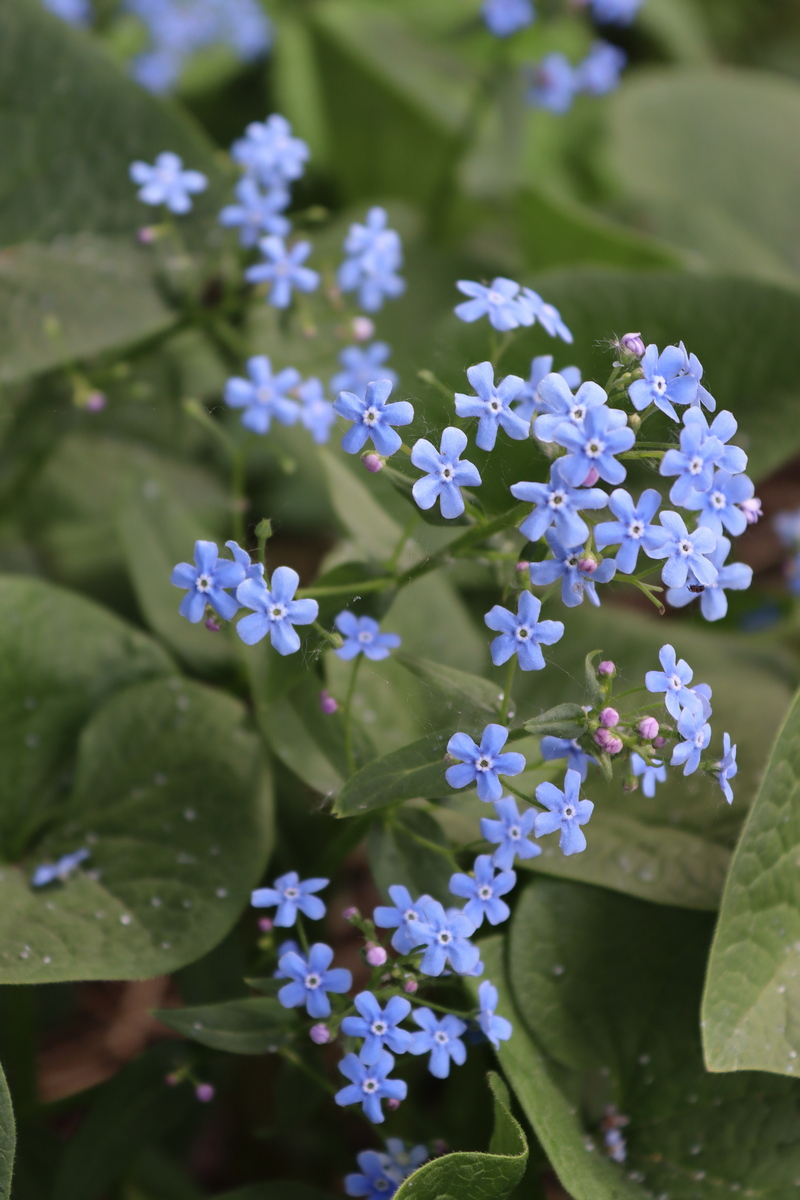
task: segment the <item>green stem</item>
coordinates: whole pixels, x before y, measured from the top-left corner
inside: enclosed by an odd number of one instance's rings
[[[231,485],[233,500],[233,514],[234,540],[241,545],[245,540],[245,517],[246,503],[245,488],[245,454],[244,447],[237,447],[232,455],[231,472]]]
[[[418,378],[431,386],[436,388],[450,404],[453,400],[453,393],[431,370],[423,369],[418,372]]]
[[[496,369],[501,359],[511,344],[514,339],[516,330],[505,333],[501,341],[495,343],[491,357],[492,364]]]
[[[468,1021],[474,1018],[475,1012],[465,1012],[448,1007],[429,1000],[426,995],[424,1002],[425,1006],[446,1014],[454,1015],[464,1020]]]
[[[436,853],[447,860],[449,864],[458,871],[459,867],[454,855],[449,849],[434,842],[415,832],[404,825],[403,830],[404,835],[410,838],[421,846]]]
[[[359,669],[363,656],[360,652],[353,661],[343,715],[345,752],[348,772],[351,776],[355,771],[355,763],[352,742],[352,718],[351,714],[352,704]]]
[[[332,1095],[339,1089],[306,1064],[302,1057],[293,1050],[287,1047],[282,1047],[279,1052],[285,1059],[300,1069],[322,1089]]]
[[[517,656],[515,653],[510,659],[507,670],[503,696],[499,717],[500,725],[506,725],[508,718],[513,682],[517,665]]]
[[[308,940],[302,919],[298,913],[296,924],[296,929],[299,941],[302,949],[307,955],[309,948]]]
[[[639,459],[653,459],[662,460],[666,452],[665,450],[638,450],[636,451],[628,451],[620,453],[617,457],[630,460]]]
[[[317,632],[335,648],[340,648],[343,643],[343,639],[338,633],[332,632],[326,629],[316,620],[312,626]]]
[[[411,536],[419,520],[419,513],[415,511],[410,518],[405,527],[386,566],[387,571],[393,574],[395,573],[403,550]]]

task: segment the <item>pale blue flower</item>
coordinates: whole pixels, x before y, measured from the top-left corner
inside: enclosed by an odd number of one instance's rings
[[[745,530],[748,524],[747,517],[740,505],[754,495],[754,484],[745,474],[733,475],[724,471],[717,471],[714,475],[708,490],[691,494],[683,504],[686,509],[700,513],[698,520],[699,525],[706,527],[719,539],[722,535],[723,527],[734,536],[740,536]]]
[[[559,461],[562,477],[573,486],[581,486],[593,470],[601,479],[612,484],[620,484],[627,475],[625,466],[618,462],[615,456],[630,449],[635,443],[635,433],[629,426],[621,424],[619,417],[625,415],[616,410],[611,410],[604,406],[588,409],[583,420],[583,427],[562,421],[553,432],[553,440],[567,449],[569,453]],[[547,418],[537,418],[537,424]]]
[[[685,660],[678,660],[674,648],[669,644],[665,644],[659,652],[659,658],[663,671],[647,671],[645,678],[646,689],[652,693],[665,692],[665,704],[668,711],[675,719],[679,718],[684,708],[697,712],[701,707],[701,701],[692,689],[688,686],[693,677],[693,670]]]
[[[465,505],[460,488],[481,485],[481,476],[474,464],[466,460],[462,461],[459,456],[466,447],[468,439],[463,431],[455,427],[446,427],[441,436],[441,447],[438,451],[432,443],[425,439],[418,440],[412,448],[411,461],[414,466],[426,472],[425,476],[414,483],[412,489],[414,500],[422,510],[433,508],[438,498],[442,516],[446,519],[453,519],[464,513]]]
[[[529,423],[521,419],[510,407],[511,402],[517,398],[524,389],[525,383],[519,376],[508,375],[495,386],[493,365],[487,361],[467,368],[467,377],[477,394],[473,396],[455,393],[455,412],[461,417],[478,417],[479,421],[476,442],[479,448],[489,451],[494,448],[499,426],[514,440],[525,440],[529,435]]]
[[[745,452],[739,447],[727,444],[737,431],[738,424],[733,414],[724,409],[715,417],[710,426],[706,417],[700,408],[690,406],[683,415],[684,426],[696,425],[701,429],[705,437],[714,437],[721,443],[722,449],[714,461],[714,465],[733,474],[739,474],[746,470],[748,458]]]
[[[504,38],[532,24],[535,19],[535,10],[531,0],[484,0],[481,9],[484,21],[488,29],[494,36]]]
[[[596,589],[597,583],[608,583],[616,574],[616,565],[614,559],[605,559],[599,562],[592,556],[586,555],[582,546],[566,547],[561,544],[553,530],[548,530],[545,536],[554,557],[538,563],[532,563],[529,568],[530,581],[537,586],[548,585],[561,579],[561,594],[563,603],[569,608],[582,604],[585,595],[593,606],[600,606],[600,601]]]
[[[660,514],[661,525],[667,532],[668,538],[661,547],[653,548],[649,553],[652,558],[666,560],[662,569],[662,579],[668,586],[680,588],[686,583],[690,570],[699,585],[708,586],[714,582],[719,572],[708,557],[716,547],[716,539],[709,529],[700,527],[689,535],[684,521],[677,513],[666,510]]]
[[[738,766],[736,760],[737,746],[731,744],[730,735],[726,732],[723,736],[723,757],[716,765],[714,774],[723,792],[728,803],[732,804],[734,796],[729,783],[730,779],[735,777],[738,771]]]
[[[478,1023],[485,1036],[495,1049],[499,1049],[499,1041],[506,1041],[512,1036],[513,1030],[512,1023],[505,1018],[497,1015],[495,1011],[498,1003],[498,990],[489,980],[484,980],[480,985],[478,991],[479,1002]]]
[[[585,543],[589,535],[589,529],[585,522],[578,514],[585,509],[604,509],[610,500],[602,489],[579,489],[571,487],[563,480],[558,460],[551,465],[549,483],[520,482],[511,486],[511,494],[517,499],[535,504],[532,512],[521,524],[520,533],[532,542],[538,541],[552,525],[555,529],[556,535],[563,544],[575,545]]]
[[[368,616],[358,616],[348,610],[344,610],[335,617],[335,626],[345,639],[343,645],[334,651],[339,658],[345,661],[350,661],[362,653],[372,661],[379,661],[388,657],[391,650],[396,649],[401,645],[401,638],[398,634],[381,632],[379,622]]]
[[[337,282],[343,292],[357,291],[360,306],[367,312],[375,312],[381,308],[385,299],[399,297],[405,290],[405,280],[396,273],[402,264],[401,240],[397,232],[387,227],[388,216],[383,208],[373,207],[368,212],[365,224],[353,223],[343,246],[347,257],[338,269]]]
[[[275,113],[262,123],[256,121],[248,125],[244,137],[234,142],[231,148],[231,157],[260,183],[268,188],[283,186],[301,177],[310,154],[309,149],[305,142],[293,136],[290,123],[282,116]]]
[[[447,768],[446,781],[453,788],[460,789],[474,783],[477,787],[478,796],[482,801],[493,802],[502,798],[502,788],[498,776],[514,776],[524,771],[526,763],[524,756],[516,752],[501,753],[510,733],[504,726],[489,723],[484,730],[479,747],[466,733],[458,732],[451,737],[448,743],[447,752],[450,757],[460,760],[458,764]]]
[[[384,363],[391,353],[390,347],[384,342],[377,341],[363,347],[357,345],[346,347],[339,353],[339,361],[343,369],[334,375],[330,381],[330,391],[335,394],[343,391],[352,392],[361,399],[365,398],[367,384],[379,379],[387,379],[395,386],[398,381],[398,375]]]
[[[61,856],[56,862],[40,864],[35,869],[30,881],[32,887],[43,887],[56,880],[64,882],[80,863],[86,860],[92,852],[87,848],[81,848],[76,851]]]
[[[708,556],[709,560],[717,570],[717,577],[711,584],[703,586],[699,596],[702,616],[709,621],[721,620],[727,614],[728,602],[725,594],[727,590],[746,590],[752,583],[753,571],[751,567],[742,563],[724,564],[731,549],[731,541],[724,537],[719,537],[714,551]],[[690,589],[700,586],[693,575],[682,588],[668,588],[666,595],[667,602],[674,607],[683,607],[698,599],[698,592]]]
[[[416,1008],[413,1014],[413,1019],[422,1031],[414,1034],[410,1052],[415,1055],[430,1054],[428,1071],[436,1077],[442,1079],[449,1077],[451,1061],[458,1065],[463,1065],[467,1056],[466,1048],[461,1038],[467,1029],[466,1023],[450,1013],[438,1018],[430,1008]]]
[[[698,380],[685,373],[685,353],[676,346],[668,346],[660,355],[656,344],[649,344],[640,362],[644,378],[636,381],[629,386],[629,395],[636,411],[642,411],[652,403],[677,423],[678,417],[673,404],[692,405],[697,398]]]
[[[316,1019],[324,1019],[331,1015],[331,1006],[328,997],[329,992],[340,994],[346,993],[352,987],[352,973],[344,968],[329,968],[334,956],[333,948],[323,943],[315,943],[310,948],[306,959],[291,951],[280,958],[279,969],[290,981],[278,991],[278,1000],[283,1006],[289,1008],[304,1005],[309,1016]]]
[[[414,902],[408,889],[401,885],[393,885],[387,890],[395,906],[379,906],[375,908],[373,915],[374,924],[380,928],[395,928],[391,943],[394,949],[401,955],[408,955],[417,944],[410,933],[408,927],[410,922],[419,920],[421,916],[421,905],[432,898],[424,895]]]
[[[336,413],[331,402],[325,398],[323,385],[317,377],[310,377],[297,387],[297,394],[301,403],[300,420],[317,444],[325,444],[329,439],[331,431],[336,422]]]
[[[424,946],[425,950],[419,966],[421,973],[436,977],[441,975],[448,963],[456,973],[464,975],[475,973],[480,961],[479,949],[468,941],[476,929],[473,924],[459,909],[446,912],[438,901],[429,899],[420,903],[420,916],[418,920],[409,920],[407,926],[409,937],[415,939],[415,946]]]
[[[406,1081],[387,1078],[394,1067],[394,1057],[385,1050],[374,1065],[367,1066],[353,1053],[348,1054],[339,1064],[339,1071],[352,1082],[337,1092],[334,1098],[336,1103],[341,1106],[360,1103],[367,1118],[374,1123],[381,1123],[385,1120],[381,1105],[383,1099],[403,1101],[408,1093]]]
[[[661,760],[653,759],[648,763],[637,752],[632,752],[630,756],[630,765],[632,774],[642,780],[642,792],[647,797],[652,799],[655,795],[657,783],[662,783],[666,781],[666,768]]]
[[[237,599],[229,594],[228,589],[236,589],[245,580],[247,572],[239,562],[219,558],[217,544],[199,539],[195,544],[194,554],[195,564],[180,563],[173,569],[170,582],[178,588],[187,589],[187,594],[180,603],[179,613],[194,624],[199,623],[204,617],[207,603],[225,620],[231,620],[239,610]]]
[[[493,926],[506,921],[511,914],[507,903],[501,897],[511,891],[516,883],[516,875],[513,870],[505,869],[496,874],[491,855],[478,855],[474,861],[473,876],[458,872],[453,874],[449,882],[449,889],[451,893],[467,901],[463,909],[464,913],[477,929],[482,925],[484,918]]]
[[[487,841],[498,846],[491,858],[493,865],[500,870],[506,870],[512,867],[515,857],[525,860],[541,855],[542,849],[527,836],[532,832],[536,813],[535,809],[529,808],[520,816],[514,797],[506,796],[494,802],[493,806],[499,819],[480,818],[481,835]]]
[[[494,666],[505,664],[515,653],[522,671],[541,670],[546,666],[540,645],[553,645],[563,637],[564,627],[563,622],[550,620],[540,621],[541,601],[525,589],[519,595],[517,615],[499,605],[495,605],[484,617],[486,625],[491,629],[498,632],[499,636],[492,641],[490,650]]]
[[[238,203],[227,206],[221,210],[218,220],[223,227],[238,228],[240,245],[253,248],[266,233],[284,238],[290,232],[291,222],[282,214],[290,199],[288,191],[282,187],[275,187],[266,192],[262,192],[255,180],[245,176],[236,185],[235,192]]]
[[[370,1150],[359,1152],[356,1159],[361,1173],[351,1173],[344,1177],[345,1195],[353,1197],[364,1197],[368,1200],[389,1200],[398,1189],[401,1178],[391,1171],[391,1160],[387,1154]]]
[[[565,777],[564,792],[548,781],[537,786],[535,794],[537,801],[550,811],[537,814],[534,827],[537,838],[560,830],[559,847],[566,856],[585,851],[586,839],[580,827],[590,820],[594,806],[591,801],[579,798],[581,778],[577,771],[567,770]]]
[[[589,764],[597,761],[585,752],[576,739],[566,739],[549,735],[542,738],[540,750],[542,758],[546,761],[551,761],[566,757],[568,768],[579,773],[582,781],[586,780]]]
[[[678,731],[685,740],[677,745],[673,750],[670,766],[684,765],[683,774],[686,776],[695,772],[700,764],[702,751],[708,747],[711,737],[711,726],[705,722],[703,714],[685,709],[678,720]]]
[[[374,995],[367,990],[356,995],[354,1002],[360,1016],[350,1016],[343,1019],[341,1027],[345,1035],[365,1039],[358,1056],[366,1065],[374,1065],[386,1047],[395,1054],[405,1053],[411,1050],[414,1034],[398,1027],[400,1022],[408,1016],[411,1010],[411,1003],[403,997],[391,996],[383,1010]]]
[[[357,454],[370,438],[378,454],[389,457],[399,449],[402,440],[392,427],[409,425],[414,418],[414,409],[408,401],[387,402],[393,386],[389,379],[378,379],[367,384],[364,397],[345,391],[340,392],[334,404],[335,411],[353,424],[343,437],[342,446],[347,453]]]
[[[390,1173],[397,1172],[401,1178],[406,1178],[431,1157],[425,1145],[418,1145],[407,1149],[405,1144],[400,1138],[387,1138],[385,1143],[390,1165],[389,1169]]]
[[[694,492],[705,492],[710,488],[714,472],[714,466],[723,452],[723,445],[716,437],[708,434],[700,423],[695,420],[686,424],[680,433],[680,450],[674,448],[667,451],[661,461],[659,472],[663,477],[678,476],[671,487],[669,496],[671,503],[686,507]]]
[[[505,332],[524,324],[532,324],[529,314],[519,303],[520,284],[504,277],[496,277],[488,287],[473,281],[459,280],[456,285],[459,291],[471,298],[455,307],[455,315],[462,321],[471,323],[487,315],[492,326],[499,331]]]
[[[312,624],[318,617],[318,602],[312,599],[295,600],[294,595],[299,584],[299,575],[292,569],[283,565],[275,570],[269,587],[264,579],[247,578],[237,589],[237,599],[241,605],[254,611],[240,620],[236,626],[237,632],[242,641],[249,645],[255,644],[269,634],[272,644],[279,654],[286,655],[296,652],[300,647],[300,639],[293,626]]]
[[[532,359],[529,378],[519,400],[515,404],[514,411],[524,420],[530,421],[540,414],[552,411],[546,398],[541,395],[540,386],[544,379],[553,372],[553,355],[541,355]],[[557,372],[565,381],[571,392],[581,387],[582,377],[580,369],[575,366],[567,366]]]
[[[541,382],[538,389],[543,411],[534,421],[534,434],[541,441],[552,442],[558,429],[564,424],[572,428],[583,429],[586,416],[590,410],[601,407],[612,414],[612,420],[621,426],[626,423],[625,414],[618,410],[606,410],[607,393],[598,385],[589,381],[579,386],[577,393],[573,396],[568,378],[560,373],[549,373]]]
[[[570,345],[574,340],[572,333],[562,320],[559,310],[552,305],[544,301],[540,295],[527,286],[521,289],[520,304],[523,314],[522,324],[531,324],[535,321],[541,325],[550,337],[557,337]]]
[[[579,90],[590,96],[603,96],[619,87],[621,73],[627,61],[627,56],[620,48],[602,40],[598,40],[594,43],[585,59],[575,68],[576,82]]]
[[[312,878],[301,882],[297,872],[292,871],[276,879],[272,886],[255,889],[251,894],[251,906],[258,908],[277,907],[274,922],[275,926],[288,928],[295,924],[298,912],[313,920],[320,920],[325,915],[326,907],[322,900],[314,894],[328,885],[329,880],[325,878]]]
[[[661,495],[654,489],[647,489],[641,494],[638,504],[634,504],[633,497],[624,489],[616,489],[608,499],[608,505],[617,521],[599,523],[594,530],[595,543],[599,551],[611,545],[619,545],[615,559],[617,570],[624,574],[632,575],[636,568],[640,549],[650,556],[652,550],[663,545],[668,536],[667,532],[660,526],[651,523],[661,504]]]
[[[592,14],[595,20],[600,23],[626,25],[631,23],[642,4],[644,0],[591,0]]]
[[[527,89],[526,100],[531,107],[541,108],[557,115],[562,115],[569,111],[579,90],[579,81],[575,70],[566,55],[559,51],[552,51],[526,72]]]
[[[170,212],[180,215],[188,213],[192,207],[191,195],[201,192],[207,188],[208,180],[202,173],[192,170],[184,170],[182,159],[172,152],[163,152],[157,156],[154,166],[138,160],[134,162],[129,167],[130,179],[140,187],[137,198],[144,203],[154,206],[163,204]]]
[[[682,340],[678,346],[684,356],[684,371],[698,382],[696,399],[692,402],[693,406],[704,406],[713,413],[716,407],[716,401],[701,382],[704,374],[703,367],[696,355],[687,351]]]
[[[71,24],[88,24],[91,19],[92,13],[89,0],[43,0],[44,7],[56,16]]]
[[[310,242],[302,240],[287,249],[282,238],[275,236],[268,236],[261,239],[258,244],[265,261],[247,268],[245,274],[246,281],[257,284],[266,283],[272,285],[266,300],[272,307],[285,308],[291,303],[293,289],[306,293],[313,292],[318,287],[320,279],[318,272],[302,265],[312,249]]]
[[[225,402],[230,407],[244,410],[241,420],[242,425],[253,433],[264,435],[269,431],[273,419],[284,425],[293,425],[301,415],[300,406],[287,394],[301,383],[301,375],[295,368],[286,368],[273,375],[270,359],[264,356],[255,356],[246,361],[249,378],[233,377],[226,382],[224,393]]]

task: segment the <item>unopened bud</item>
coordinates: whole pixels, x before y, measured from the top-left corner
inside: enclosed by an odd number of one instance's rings
[[[599,479],[599,474],[595,467],[591,467],[582,485],[584,487],[593,487]]]
[[[651,740],[657,737],[660,727],[658,721],[653,717],[645,717],[639,723],[637,727],[639,734],[647,740]]]
[[[142,245],[150,245],[154,243],[156,239],[156,232],[155,228],[150,226],[140,228],[137,232],[137,240]]]
[[[384,965],[387,960],[387,952],[383,947],[373,943],[368,943],[366,953],[366,961],[370,966],[377,967]]]
[[[331,1040],[331,1035],[327,1026],[321,1022],[311,1027],[309,1034],[312,1041],[318,1045],[323,1045],[327,1043]]]
[[[209,1083],[201,1083],[196,1086],[195,1093],[196,1099],[202,1103],[207,1103],[214,1099],[215,1091],[214,1087]]]
[[[326,715],[330,715],[334,713],[338,710],[338,704],[335,698],[329,694],[325,689],[320,694],[320,710]]]
[[[416,980],[411,977],[404,982],[403,989],[407,994],[414,995],[418,990],[418,984]]]
[[[628,425],[636,434],[641,426],[641,416],[637,413],[633,413],[628,416]]]
[[[516,571],[523,573],[530,568],[530,564],[527,560],[520,560],[516,565]]]
[[[618,712],[610,706],[603,709],[600,713],[599,718],[602,726],[608,728],[612,728],[618,725],[620,717]]]
[[[216,621],[214,617],[209,616],[205,622],[205,627],[210,631],[215,633],[221,631],[221,625]]]
[[[266,934],[272,932],[274,925],[272,918],[266,916],[259,918],[258,923],[257,922],[259,931]]]
[[[352,906],[344,910],[342,915],[345,920],[351,921],[359,917],[360,913],[358,907]]]
[[[177,1074],[173,1072],[169,1072],[165,1077],[164,1081],[167,1086],[172,1087],[176,1086],[179,1082],[179,1078]]]
[[[623,743],[621,739],[610,733],[608,729],[604,728],[600,728],[594,732],[594,739],[597,745],[603,750],[612,755],[618,754],[623,749]]]
[[[353,318],[351,326],[354,339],[359,342],[367,341],[374,336],[375,329],[374,322],[366,316],[361,315]]]
[[[622,351],[631,357],[640,358],[644,355],[646,347],[639,332],[635,333],[627,333],[620,338],[619,346]]]
[[[746,518],[748,524],[755,524],[763,515],[761,502],[756,496],[741,502],[739,505]]]
[[[599,564],[595,558],[589,554],[579,559],[578,564],[577,564],[580,571],[586,574],[593,574]]]
[[[363,457],[362,462],[366,469],[371,473],[378,473],[384,468],[384,460],[378,454],[370,453]]]
[[[107,402],[107,398],[105,394],[98,389],[89,393],[85,401],[85,407],[87,411],[94,413],[102,411],[106,406]]]
[[[653,746],[657,749],[662,749],[666,744],[666,740],[663,736],[658,736],[653,739]]]
[[[616,673],[616,667],[613,661],[605,660],[600,662],[597,668],[598,676],[612,678]]]
[[[449,1152],[449,1144],[442,1139],[435,1139],[431,1144],[431,1154],[434,1158],[442,1156]]]
[[[391,1098],[387,1100],[387,1108],[390,1110],[397,1110],[400,1106],[400,1099]]]

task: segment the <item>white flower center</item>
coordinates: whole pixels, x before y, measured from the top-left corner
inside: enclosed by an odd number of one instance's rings
[[[287,614],[286,606],[279,602],[275,602],[270,606],[269,613],[271,620],[275,621],[279,621],[285,618]]]
[[[606,445],[598,439],[592,439],[587,444],[585,448],[585,454],[590,458],[599,458],[603,453]]]
[[[703,732],[699,732],[695,735],[694,740],[695,746],[702,749],[703,741]]]
[[[199,591],[204,593],[209,591],[212,585],[212,580],[210,576],[206,574],[201,574],[196,581],[196,589]]]
[[[491,290],[487,292],[486,297],[487,302],[491,305],[502,305],[507,303],[507,298],[499,292]]]
[[[442,478],[446,481],[450,481],[453,475],[453,471],[450,466],[446,466],[441,469],[441,474]]]
[[[257,389],[256,394],[256,398],[258,402],[265,405],[270,403],[274,397],[274,391],[271,387],[263,386]]]
[[[568,568],[573,569],[578,567],[579,560],[579,556],[575,555],[570,555],[565,561],[565,566]]]
[[[673,674],[669,680],[669,686],[671,690],[679,691],[683,686],[682,680],[676,675],[678,674]]]
[[[508,831],[508,837],[512,840],[519,840],[521,837],[521,831],[519,826],[513,825]]]
[[[318,974],[310,973],[305,978],[305,987],[310,990],[314,990],[320,987],[321,982],[321,978]]]
[[[488,885],[483,885],[478,890],[478,898],[485,901],[493,897],[493,889]]]
[[[522,641],[530,639],[531,630],[528,626],[520,625],[516,631],[516,639]]]
[[[487,406],[492,413],[497,413],[501,411],[502,407],[501,402],[497,399],[493,399],[487,402]]]
[[[628,527],[628,536],[636,540],[640,540],[644,532],[644,523],[638,519],[634,519]]]
[[[572,420],[577,423],[581,422],[584,418],[586,413],[586,408],[580,405],[572,409],[571,418]]]
[[[452,941],[452,934],[447,930],[442,930],[437,934],[437,939],[440,944],[444,946],[449,945]]]
[[[718,491],[716,491],[711,494],[710,499],[712,507],[720,510],[726,508],[726,498],[724,494]]]
[[[654,376],[652,384],[653,389],[660,397],[667,389],[667,380],[662,376]]]
[[[558,509],[566,503],[567,499],[566,492],[557,489],[556,491],[552,492],[548,500],[548,506],[554,509]]]
[[[284,895],[286,899],[291,900],[296,899],[299,895],[299,889],[295,887],[288,887],[284,889]]]
[[[387,1030],[387,1026],[385,1022],[381,1020],[376,1020],[371,1027],[371,1032],[376,1035],[381,1036],[385,1034]]]
[[[358,641],[363,644],[369,644],[374,640],[374,636],[372,632],[368,631],[360,631],[357,636]]]
[[[479,758],[476,763],[476,771],[483,772],[491,770],[493,766],[493,760],[489,757],[484,755]]]
[[[376,423],[379,418],[379,411],[375,406],[370,406],[363,415],[363,423],[370,425]]]
[[[568,804],[564,809],[563,814],[565,818],[571,818],[575,816],[576,810],[573,806]]]
[[[374,1094],[378,1089],[378,1082],[374,1078],[368,1077],[362,1082],[362,1089],[365,1094]]]
[[[418,920],[418,915],[416,911],[412,909],[408,909],[403,915],[403,919],[405,922],[414,921]]]
[[[689,556],[693,551],[692,543],[688,539],[684,539],[679,544],[679,552],[684,556]]]
[[[702,471],[705,464],[703,460],[700,456],[696,455],[689,461],[689,473],[696,476]]]
[[[450,1041],[449,1036],[445,1032],[441,1030],[437,1030],[433,1036],[435,1041],[440,1045],[444,1046]]]

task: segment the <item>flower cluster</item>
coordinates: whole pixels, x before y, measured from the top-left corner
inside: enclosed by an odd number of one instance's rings
[[[346,1175],[344,1182],[346,1195],[354,1197],[364,1197],[368,1200],[390,1200],[402,1182],[429,1158],[428,1149],[421,1144],[408,1149],[402,1140],[395,1138],[386,1138],[385,1151],[366,1150],[356,1155],[359,1172]]]
[[[535,65],[527,69],[527,101],[532,107],[541,108],[558,115],[568,112],[577,96],[582,94],[595,97],[606,95],[618,86],[627,57],[620,48],[604,40],[597,40],[583,60],[574,66],[560,50],[551,52]]]

